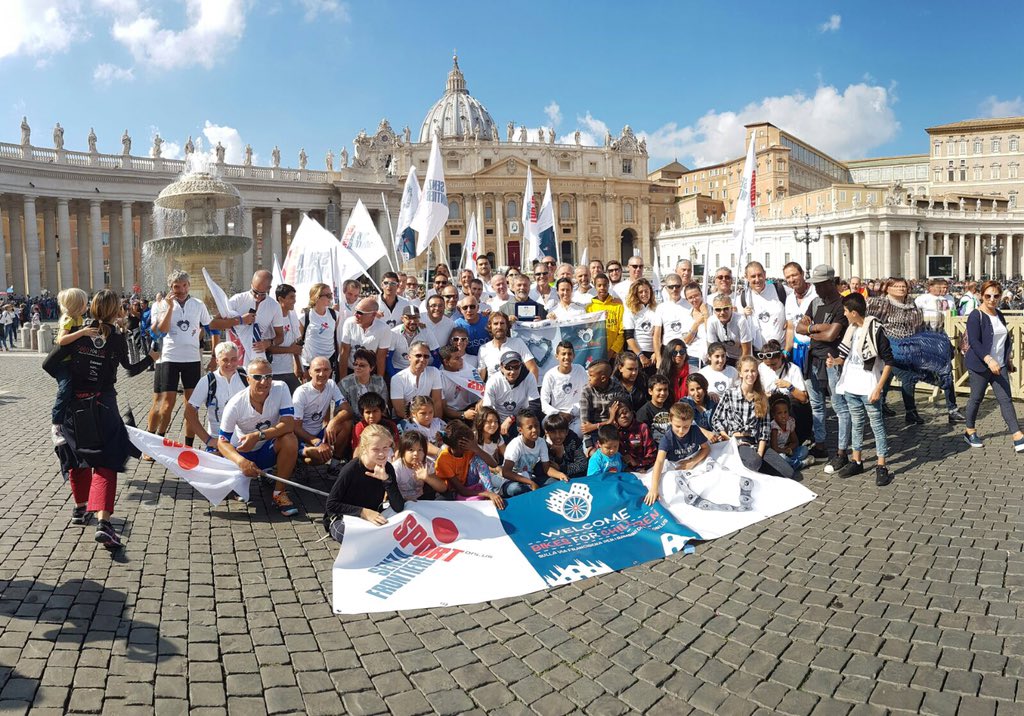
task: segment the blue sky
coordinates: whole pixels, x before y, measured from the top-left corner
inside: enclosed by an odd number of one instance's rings
[[[555,128],[561,138],[580,128],[586,141],[600,142],[607,127],[616,135],[626,123],[648,138],[652,169],[674,157],[693,167],[742,155],[742,124],[767,119],[842,159],[927,152],[925,126],[975,117],[1024,114],[1024,75],[1019,71],[1020,9],[1012,2],[993,2],[970,15],[962,2],[790,2],[773,5],[738,2],[449,2],[302,0],[2,0],[0,10],[0,141],[18,142],[21,115],[29,115],[34,144],[48,146],[55,121],[64,125],[66,148],[85,150],[89,127],[96,127],[100,151],[120,153],[120,135],[127,127],[141,155],[157,129],[166,141],[165,156],[176,153],[189,134],[228,146],[228,161],[237,160],[245,143],[252,143],[259,164],[268,164],[273,145],[280,145],[284,165],[296,166],[299,149],[305,147],[312,167],[322,167],[327,149],[339,153],[363,127],[372,132],[383,116],[398,130],[407,123],[416,135],[425,112],[440,97],[455,47],[470,90],[488,108],[503,133],[506,122]]]

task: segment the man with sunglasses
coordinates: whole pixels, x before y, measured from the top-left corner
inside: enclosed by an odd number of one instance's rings
[[[433,356],[437,356],[440,346],[436,340],[434,334],[423,326],[419,309],[413,305],[407,305],[404,310],[401,325],[395,327],[392,331],[391,361],[393,370],[396,372],[409,367],[409,347],[415,342],[419,341],[427,344]]]
[[[758,350],[768,341],[775,340],[781,343],[785,341],[786,332],[785,289],[779,284],[767,284],[765,268],[758,261],[751,261],[745,269],[748,288],[739,293],[740,314],[748,328],[754,350]]]
[[[623,300],[625,299],[617,294],[615,287],[622,282],[623,271],[621,263],[616,260],[611,260],[606,265],[606,269],[605,274],[609,281],[609,293]],[[595,285],[597,281],[596,277],[591,277]]]
[[[751,354],[751,336],[745,321],[734,317],[734,309],[729,296],[718,294],[713,301],[713,316],[708,320],[707,329],[707,339],[709,344],[717,342],[721,342],[726,346],[727,364],[734,367],[740,358]]]
[[[378,302],[372,298],[364,298],[357,304],[353,316],[347,319],[340,325],[339,332],[340,353],[339,358],[339,380],[347,375],[348,371],[354,368],[354,354],[357,349],[364,348],[376,354],[376,374],[386,378],[386,358],[392,344],[392,334],[385,323],[378,319]]]
[[[401,317],[406,306],[411,305],[410,301],[399,296],[398,291],[400,283],[397,273],[389,271],[383,274],[381,284],[382,294],[379,309],[382,313],[382,320],[390,331],[401,323]]]
[[[425,296],[424,301],[434,295],[439,295],[445,286],[449,284],[448,276],[438,273],[434,275],[432,283],[432,288],[428,288]],[[425,307],[421,306],[421,312]]]
[[[444,303],[444,315],[454,320],[461,317],[458,307],[459,293],[454,285],[448,284],[442,290],[440,294]]]
[[[642,257],[638,256],[633,256],[628,260],[627,265],[628,275],[623,279],[614,285],[613,292],[621,298],[625,302],[632,284],[643,277],[644,265]]]
[[[237,318],[228,319],[233,327],[241,324],[253,326],[254,343],[252,355],[247,355],[245,359],[258,358],[267,359],[266,350],[273,345],[278,345],[283,342],[285,322],[280,306],[275,299],[269,295],[273,277],[269,271],[259,269],[252,277],[250,290],[233,295],[228,302],[229,308],[238,314]],[[219,341],[219,336],[213,336],[214,345]]]
[[[530,299],[544,306],[547,311],[557,302],[557,293],[552,289],[550,281],[552,269],[546,264],[542,262],[537,264],[534,269],[533,276],[536,281],[530,291]]]
[[[454,321],[444,313],[445,301],[439,294],[428,298],[425,303],[426,309],[426,319],[422,321],[425,325],[425,329],[431,332],[436,343],[440,346],[448,345],[450,333],[454,327]]]
[[[725,267],[720,267],[715,271],[713,285],[708,289],[708,293],[705,299],[709,304],[713,304],[716,295],[722,295],[729,296],[731,301],[733,298],[734,281],[731,268]]]
[[[251,478],[260,477],[264,471],[273,469],[276,477],[289,480],[294,470],[298,452],[298,443],[294,433],[294,409],[290,392],[284,382],[274,381],[270,364],[264,357],[248,361],[248,389],[235,394],[228,402],[222,413],[218,446],[221,455],[235,463],[244,475]],[[284,483],[276,482],[272,498],[275,505],[283,516],[290,517],[298,513],[287,492]]]
[[[487,322],[480,310],[480,301],[472,295],[467,295],[459,305],[461,317],[454,320],[455,327],[464,329],[469,337],[469,343],[466,350],[469,355],[477,356],[481,346],[488,342],[491,338],[487,326]]]

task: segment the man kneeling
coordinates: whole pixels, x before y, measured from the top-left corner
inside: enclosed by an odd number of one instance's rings
[[[247,366],[249,381],[248,389],[238,393],[231,398],[222,412],[218,448],[223,456],[233,461],[245,475],[251,478],[259,477],[263,470],[274,469],[278,477],[288,479],[294,471],[299,443],[294,434],[294,410],[290,393],[285,383],[272,380],[271,364],[265,358],[255,358]],[[274,503],[283,516],[294,516],[298,511],[288,496],[283,483],[276,482],[273,497]]]

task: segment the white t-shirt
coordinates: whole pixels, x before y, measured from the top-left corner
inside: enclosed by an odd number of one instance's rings
[[[244,315],[252,309],[256,310],[256,319],[253,324],[254,330],[254,340],[269,340],[274,338],[276,327],[284,327],[285,323],[280,306],[275,299],[268,295],[257,306],[255,298],[250,291],[234,294],[228,301],[229,307],[239,315]],[[267,358],[266,353],[255,351],[249,358]]]
[[[993,334],[992,348],[990,354],[995,360],[1001,368],[1005,366],[1005,349],[1008,333],[1006,326],[1003,324],[998,315],[989,315],[988,318],[992,324]]]
[[[511,386],[508,381],[500,370],[488,376],[482,405],[493,407],[498,413],[502,420],[515,415],[521,410],[529,406],[530,401],[538,397],[538,386],[534,377],[524,366],[521,370],[526,373],[524,379],[515,387]]]
[[[541,296],[537,288],[535,283],[531,288],[529,297],[533,300],[545,307],[545,309],[549,309],[558,302],[558,297],[556,292],[553,287],[545,296]]]
[[[409,430],[417,432],[425,436],[428,443],[436,446],[439,442],[437,434],[445,428],[446,423],[438,417],[434,417],[429,426],[424,426],[412,419],[406,420],[401,423],[400,430],[402,432]]]
[[[550,369],[543,377],[541,389],[541,403],[543,412],[546,416],[555,413],[567,413],[573,417],[569,428],[581,435],[580,410],[580,397],[583,389],[588,383],[588,375],[582,365],[572,364],[569,375],[561,373],[558,367]]]
[[[423,329],[412,338],[407,337],[404,331],[404,325],[398,325],[392,331],[393,335],[391,344],[392,354],[392,364],[397,372],[409,367],[409,345],[418,341],[423,341],[427,344],[431,352],[437,351],[440,347],[431,331]]]
[[[709,384],[708,390],[720,397],[738,382],[738,372],[736,368],[732,366],[725,366],[724,371],[716,371],[709,365],[700,369],[699,373],[705,377]]]
[[[318,391],[311,382],[304,383],[297,388],[293,396],[293,403],[296,419],[301,421],[303,429],[308,433],[315,436],[324,428],[324,418],[330,414],[332,402],[336,413],[344,399],[339,388],[333,379],[329,379],[323,391]]]
[[[308,320],[305,330],[304,344],[301,359],[303,365],[308,367],[313,359],[317,357],[329,358],[336,352],[337,332],[337,319],[331,315],[331,309],[326,309],[322,317],[312,308],[301,317],[304,324]]]
[[[596,295],[596,289],[592,287],[587,291],[583,292],[577,287],[572,296],[572,302],[579,304],[585,308],[593,299]]]
[[[516,473],[532,478],[533,470],[538,464],[549,461],[549,455],[546,441],[538,436],[533,447],[528,447],[520,435],[509,442],[505,449],[504,460],[513,462],[513,469]]]
[[[816,289],[812,283],[808,288],[802,299],[797,299],[795,292],[791,291],[787,292],[787,298],[785,306],[785,315],[787,322],[793,323],[795,329],[795,324],[805,315],[811,303],[817,296]],[[808,336],[799,334],[794,331],[794,341],[798,343],[809,343],[810,339]]]
[[[168,332],[163,340],[159,363],[187,363],[201,361],[200,340],[200,333],[202,326],[208,326],[213,319],[205,304],[195,298],[187,297],[183,307],[177,300],[171,299],[172,307],[172,315]],[[167,301],[161,301],[152,308],[152,325],[157,326],[165,315],[167,308]]]
[[[742,297],[754,311],[749,317],[745,316],[745,309],[741,306],[739,314],[747,325],[753,349],[758,351],[768,340],[776,340],[785,347],[786,321],[786,307],[778,298],[778,294],[774,285],[768,284],[763,292],[756,294],[751,291],[744,291]]]
[[[426,326],[423,330],[428,331],[433,335],[434,339],[438,346],[443,346],[448,345],[449,339],[451,332],[454,327],[454,323],[452,319],[446,316],[442,316],[441,320],[436,323],[423,312],[422,323]]]
[[[390,388],[392,400],[398,399],[406,401],[407,405],[413,397],[422,396],[430,397],[433,390],[442,390],[444,381],[439,370],[432,366],[426,366],[418,380],[408,368],[398,372],[392,377]]]
[[[288,387],[284,382],[273,381],[270,392],[264,403],[262,411],[257,412],[251,402],[248,390],[237,393],[228,402],[222,413],[220,429],[220,436],[229,440],[236,446],[241,442],[241,435],[270,429],[275,426],[283,416],[294,416],[294,408]],[[250,450],[257,451],[267,441],[259,441]]]
[[[630,289],[633,283],[632,279],[627,278],[611,286],[611,293],[617,296],[625,303]]]
[[[766,393],[770,394],[776,392],[788,395],[792,392],[790,388],[777,388],[775,383],[779,380],[784,380],[789,382],[796,389],[802,391],[806,390],[805,383],[800,369],[793,363],[787,362],[780,376],[771,368],[764,363],[759,364],[758,369],[762,385]]]
[[[493,340],[489,341],[480,347],[477,355],[479,367],[486,371],[487,377],[500,372],[500,356],[508,351],[514,351],[520,354],[524,362],[534,360],[534,356],[524,341],[520,337],[508,337],[501,347],[495,347]]]
[[[282,342],[279,347],[288,347],[293,345],[299,337],[299,317],[293,309],[288,316],[283,316],[284,322],[283,330],[284,334]],[[294,370],[294,355],[288,354],[268,353],[267,357],[271,360],[272,367],[274,375],[292,374]]]
[[[726,352],[729,357],[737,360],[742,354],[742,343],[751,342],[750,333],[745,320],[734,315],[728,323],[724,325],[715,315],[707,321],[707,339],[709,345],[715,342],[723,342],[726,346]]]
[[[345,320],[341,325],[339,339],[340,344],[350,346],[348,365],[349,370],[354,367],[354,355],[357,349],[364,348],[375,354],[380,349],[390,350],[392,342],[392,333],[384,322],[380,320],[375,320],[368,329],[364,330],[357,322],[357,318],[353,316]]]
[[[623,326],[624,330],[634,329],[634,337],[642,353],[654,351],[653,337],[654,327],[662,325],[662,320],[656,309],[652,310],[646,306],[642,306],[639,312],[635,314],[627,309],[624,311]]]
[[[415,305],[413,302],[401,297],[398,297],[393,308],[388,308],[383,299],[378,300],[379,309],[383,314],[382,320],[390,330],[402,324],[401,317],[406,306]]]
[[[220,420],[223,410],[231,399],[238,393],[246,390],[246,386],[236,370],[229,379],[224,377],[218,370],[201,378],[189,399],[189,403],[198,410],[205,406],[207,410],[207,429],[210,435],[216,437],[220,431]],[[209,376],[214,376],[215,382],[215,392],[212,400],[209,405],[205,405],[209,394],[208,386]]]
[[[503,306],[508,303],[514,303],[516,299],[513,295],[509,293],[506,299],[503,300],[492,291],[491,295],[486,301],[492,312],[496,311],[500,311]]]
[[[876,386],[881,375],[883,362],[877,357],[871,371],[865,370],[863,358],[860,351],[851,351],[844,362],[841,375],[836,387],[836,393],[841,394],[849,394],[861,396],[869,396]],[[857,345],[858,335],[864,328],[858,328],[851,335],[850,346]]]
[[[925,293],[916,297],[914,301],[916,306],[922,310],[924,325],[933,330],[943,330],[946,316],[950,314],[951,309],[955,306],[955,300],[951,295],[936,296],[929,293]]]
[[[569,320],[586,315],[586,310],[585,305],[573,302],[567,307],[559,302],[548,311],[548,317],[560,320]]]

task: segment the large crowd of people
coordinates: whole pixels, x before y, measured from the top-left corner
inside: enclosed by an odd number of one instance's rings
[[[899,277],[880,282],[838,277],[830,266],[785,265],[782,278],[771,282],[760,262],[746,265],[741,289],[727,266],[714,271],[709,291],[694,282],[690,261],[655,282],[646,279],[639,255],[623,265],[616,260],[573,266],[547,256],[527,274],[512,268],[497,273],[483,256],[474,271],[437,266],[428,287],[412,274],[385,272],[379,294],[363,295],[361,283],[316,284],[303,296],[265,271],[254,273],[249,289],[228,298],[229,316],[215,315],[190,294],[191,276],[178,270],[167,276],[167,293],[149,302],[100,290],[91,300],[78,288],[60,292],[57,346],[43,366],[59,384],[52,412],[52,437],[74,497],[73,522],[84,525],[94,512],[99,521],[96,540],[112,550],[121,544],[110,522],[116,476],[138,452],[129,442],[117,408],[114,386],[118,364],[134,374],[153,369],[153,400],[147,420],[148,431],[166,436],[179,389],[184,398],[183,442],[229,458],[245,476],[270,480],[274,507],[285,517],[298,513],[284,482],[306,465],[327,465],[336,477],[326,505],[325,528],[340,541],[346,514],[380,524],[385,503],[400,511],[408,501],[427,499],[490,500],[495,506],[552,482],[605,473],[653,471],[647,503],[657,500],[664,471],[691,468],[708,457],[710,443],[732,440],[748,469],[789,478],[822,460],[825,472],[845,479],[865,472],[865,426],[874,436],[876,486],[890,484],[886,394],[897,377],[907,426],[925,422],[916,404],[915,384],[931,380],[945,390],[948,422],[964,424],[963,438],[972,448],[984,446],[974,427],[984,391],[991,385],[1018,452],[1024,444],[1010,396],[1005,292],[997,282],[967,283],[955,299],[946,281],[935,279],[912,300],[909,282]],[[557,365],[542,373],[526,342],[513,335],[517,322],[572,319],[603,311],[608,355],[580,366],[568,340],[553,347]],[[946,314],[967,313],[967,338],[962,344],[972,389],[964,416],[949,381],[909,359],[924,335],[943,338]],[[202,351],[207,335],[213,349],[209,365],[203,365]]]

